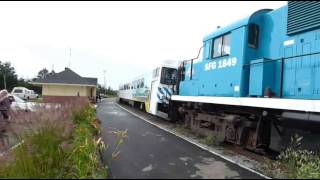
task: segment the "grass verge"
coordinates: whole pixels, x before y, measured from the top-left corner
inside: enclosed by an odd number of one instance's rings
[[[62,178],[107,178],[107,167],[103,167],[98,156],[98,150],[104,148],[104,144],[99,136],[100,132],[100,124],[95,115],[95,109],[90,106],[88,102],[76,102],[71,105],[65,105],[58,109],[44,109],[40,111],[23,118],[24,121],[33,120],[30,124],[38,123],[28,128],[30,129],[20,135],[20,139],[24,140],[23,144],[15,149],[5,158],[1,159],[0,170],[0,178]]]

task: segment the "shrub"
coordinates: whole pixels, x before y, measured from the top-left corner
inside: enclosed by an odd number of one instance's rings
[[[80,100],[73,103],[65,104],[57,108],[47,108],[39,107],[37,112],[23,113],[18,112],[12,115],[15,126],[14,130],[20,139],[23,139],[24,143],[13,151],[10,159],[0,164],[0,178],[96,178],[107,177],[106,169],[101,166],[97,154],[100,147],[105,147],[101,139],[97,139],[97,135],[100,133],[98,120],[95,117],[95,109],[90,106],[88,102]]]
[[[214,135],[213,134],[209,134],[205,139],[204,143],[205,141],[205,144],[209,145],[207,146],[212,146],[216,144],[216,141],[214,140],[216,140]]]
[[[64,172],[61,168],[63,164],[67,154],[62,149],[60,145],[63,141],[60,130],[52,127],[47,127],[39,130],[37,134],[29,134],[24,136],[24,143],[20,147],[15,149],[13,153],[15,159],[6,167],[1,168],[1,172],[0,177],[21,178],[59,178],[63,177]]]
[[[69,173],[68,178],[97,178],[101,177],[103,178],[107,177],[106,171],[105,167],[100,169],[100,165],[98,157],[97,150],[101,141],[101,140],[95,138],[95,135],[98,134],[97,125],[97,120],[95,117],[95,109],[88,107],[84,110],[74,114],[74,120],[77,125],[74,131],[73,138],[73,143],[74,147],[68,159],[68,164],[72,165]]]
[[[320,157],[318,153],[311,151],[303,149],[299,149],[300,143],[302,139],[303,138],[296,135],[292,137],[290,146],[283,152],[278,157],[281,162],[288,168],[288,172],[287,173],[290,178],[320,178]]]

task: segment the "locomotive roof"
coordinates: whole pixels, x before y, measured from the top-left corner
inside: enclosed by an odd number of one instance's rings
[[[271,11],[271,9],[262,9],[255,12],[251,15],[247,17],[230,24],[224,27],[218,29],[208,35],[203,38],[203,41],[206,41],[227,33],[236,29],[240,28],[240,27],[248,25],[252,17],[266,13]]]
[[[237,21],[227,26],[223,27],[220,28],[215,31],[204,37],[203,41],[206,41],[213,38],[229,32],[240,27],[247,25],[249,21],[250,17],[250,16],[243,19]]]

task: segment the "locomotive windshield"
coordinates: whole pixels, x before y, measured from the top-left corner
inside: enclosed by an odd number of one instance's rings
[[[163,67],[162,70],[160,83],[163,84],[170,85],[174,85],[176,83],[177,75],[177,69],[171,68],[169,68]]]

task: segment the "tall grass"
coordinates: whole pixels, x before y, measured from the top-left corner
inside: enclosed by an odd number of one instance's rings
[[[95,109],[90,106],[88,101],[80,100],[65,104],[58,107],[53,106],[50,108],[38,107],[38,111],[29,113],[18,113],[12,114],[15,134],[22,140],[23,139],[24,143],[12,152],[10,157],[2,161],[0,165],[0,178],[103,178],[107,177],[106,169],[101,166],[97,154],[98,148],[103,147],[103,143],[98,136],[100,132],[98,120],[95,117]]]
[[[291,143],[289,147],[283,152],[278,157],[281,163],[286,166],[287,170],[286,174],[289,178],[308,179],[319,179],[320,177],[320,156],[319,152],[316,152],[304,149],[300,149],[301,142],[302,138],[297,135],[296,135],[291,138]]]

